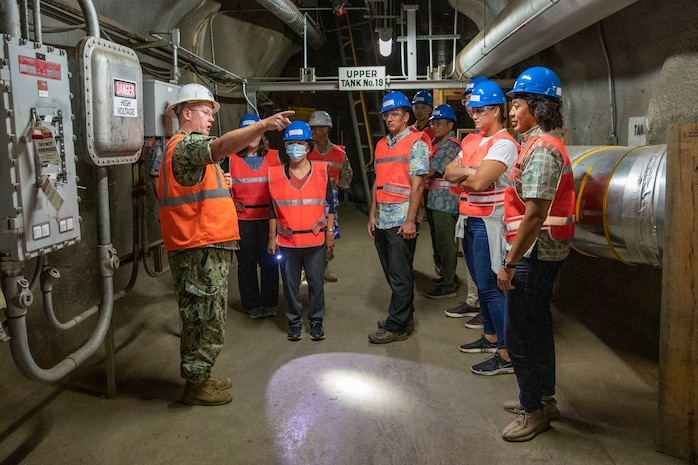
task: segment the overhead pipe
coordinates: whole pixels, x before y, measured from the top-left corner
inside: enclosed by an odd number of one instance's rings
[[[501,10],[457,56],[455,62],[456,73],[459,78],[466,79],[478,75],[491,76],[502,71],[628,6],[638,0],[564,0],[512,0],[505,8]]]
[[[573,169],[577,196],[575,234],[572,240],[573,248],[584,255],[618,260],[626,264],[643,264],[661,267],[664,237],[666,163],[667,145],[633,147],[609,146],[594,147],[568,146],[567,149]]]
[[[4,16],[5,22],[3,32],[12,37],[26,37],[21,35],[20,20],[20,14],[19,7],[16,0],[6,0],[3,2],[4,12]]]
[[[305,14],[300,11],[290,0],[257,0],[257,3],[269,10],[273,14],[283,21],[297,34],[303,36],[305,27]],[[324,35],[320,30],[315,22],[310,22],[307,31],[307,41],[311,48],[318,50],[325,44],[326,40]]]

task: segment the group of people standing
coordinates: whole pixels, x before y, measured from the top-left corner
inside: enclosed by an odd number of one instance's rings
[[[422,90],[411,104],[402,92],[389,92],[383,100],[381,112],[389,133],[376,147],[376,179],[367,228],[372,237],[392,293],[387,316],[368,337],[373,344],[406,340],[414,327],[414,274],[412,265],[418,228],[418,215],[426,185],[426,208],[432,232],[436,270],[441,276],[433,281],[436,287],[426,294],[430,299],[456,296],[454,236],[461,237],[468,272],[476,284],[484,333],[478,340],[459,346],[463,353],[493,353],[492,357],[470,368],[473,373],[482,375],[515,374],[519,387],[519,400],[503,402],[504,409],[518,416],[501,434],[506,441],[527,441],[544,431],[560,416],[555,401],[555,356],[550,303],[554,284],[563,261],[568,255],[574,230],[575,194],[571,166],[564,145],[552,131],[562,126],[560,80],[552,70],[537,66],[524,71],[506,95],[498,84],[484,78],[473,79],[464,93],[463,104],[475,124],[475,131],[459,142],[454,133],[455,114],[449,105],[438,105],[429,116],[430,135],[416,116],[425,112],[414,104],[432,103]],[[511,97],[510,124],[519,137],[516,141],[506,129],[506,96]],[[465,304],[452,310],[457,317],[472,306]],[[407,127],[411,109],[418,120],[414,127]]]
[[[559,416],[555,403],[555,359],[550,301],[553,285],[574,233],[574,184],[569,160],[562,142],[551,132],[562,125],[560,80],[550,69],[535,66],[523,72],[507,95],[511,98],[510,121],[519,138],[519,143],[506,130],[506,95],[495,82],[482,78],[473,79],[465,90],[463,103],[476,129],[460,142],[455,135],[456,114],[448,104],[434,107],[430,94],[422,90],[411,103],[402,92],[391,91],[382,99],[381,114],[389,133],[376,144],[374,185],[367,226],[391,292],[387,315],[368,336],[369,343],[380,344],[406,340],[414,329],[414,252],[424,205],[432,233],[436,277],[429,299],[456,296],[457,237],[461,238],[467,269],[477,291],[484,335],[477,340],[459,347],[462,352],[487,352],[494,356],[470,369],[481,375],[515,373],[520,391],[519,400],[504,402],[505,409],[519,416],[501,432],[505,441],[527,441],[543,431]],[[315,112],[308,123],[289,120],[293,112],[281,112],[265,119],[246,114],[238,128],[217,138],[208,135],[219,105],[205,87],[193,83],[182,87],[166,114],[179,120],[179,131],[165,146],[158,185],[159,212],[182,321],[181,374],[186,381],[182,403],[215,406],[230,402],[231,379],[212,377],[211,370],[222,345],[225,325],[228,274],[234,249],[239,259],[238,278],[243,308],[253,319],[277,315],[279,268],[283,282],[284,306],[290,342],[302,339],[302,306],[300,288],[303,271],[308,284],[310,338],[316,341],[324,339],[324,282],[338,279],[326,266],[339,233],[336,223],[337,189],[348,187],[352,173],[342,147],[328,142],[332,119],[326,112]],[[270,130],[283,130],[287,163],[270,147],[263,134]],[[477,306],[466,302],[451,312],[457,316]],[[230,158],[228,175],[218,166],[225,157]],[[417,122],[409,126],[412,111]]]

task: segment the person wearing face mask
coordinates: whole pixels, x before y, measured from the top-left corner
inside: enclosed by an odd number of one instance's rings
[[[276,256],[280,262],[284,293],[284,309],[288,322],[288,341],[302,340],[303,308],[300,294],[301,270],[304,269],[308,285],[309,305],[307,316],[310,326],[310,336],[312,341],[319,341],[325,338],[323,323],[326,309],[324,295],[324,274],[326,254],[334,248],[334,234],[331,226],[334,222],[334,208],[332,184],[329,177],[329,171],[326,163],[308,160],[307,156],[314,144],[310,127],[303,121],[294,121],[286,130],[284,136],[285,149],[290,161],[282,166],[269,168],[269,188],[272,206],[270,213],[267,252]]]
[[[180,88],[175,99],[166,109],[166,114],[179,121],[179,130],[166,144],[159,173],[158,186],[159,215],[164,244],[167,252],[180,314],[181,327],[180,340],[180,374],[187,382],[180,402],[191,405],[221,405],[231,402],[231,379],[213,377],[211,371],[224,343],[228,288],[228,278],[233,251],[238,248],[239,232],[235,206],[223,172],[219,165],[224,159],[242,149],[269,130],[281,130],[290,124],[289,117],[294,111],[284,111],[245,127],[230,131],[217,138],[209,135],[216,113],[220,107],[207,87],[197,84],[187,84]]]
[[[249,317],[255,319],[275,316],[278,302],[279,268],[277,259],[267,253],[267,243],[269,222],[270,200],[267,175],[269,167],[282,165],[277,150],[269,148],[269,141],[262,135],[251,142],[234,156],[228,158],[231,183],[231,190],[236,208],[239,222],[240,241],[236,256],[238,260],[237,277],[242,307]],[[261,120],[256,114],[247,114],[240,119],[239,127],[244,128]]]

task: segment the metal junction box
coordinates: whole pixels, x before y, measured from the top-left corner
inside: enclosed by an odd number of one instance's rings
[[[71,65],[76,67],[74,86],[76,90],[76,130],[79,151],[85,155],[88,161],[100,166],[134,163],[138,160],[143,143],[143,113],[142,74],[139,61],[135,52],[131,49],[115,43],[93,37],[85,37],[77,45],[77,61]]]
[[[70,93],[68,63],[66,51],[25,40],[4,36],[0,59],[0,253],[16,261],[25,260],[75,244],[80,241],[80,226]]]
[[[143,108],[145,137],[168,137],[173,135],[178,129],[178,121],[166,115],[165,110],[169,103],[175,101],[178,91],[180,87],[176,84],[169,83],[150,79],[143,80]]]

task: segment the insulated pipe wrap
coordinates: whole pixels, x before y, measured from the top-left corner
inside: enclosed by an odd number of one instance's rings
[[[625,147],[611,146],[595,147],[568,146],[567,149],[573,169],[577,196],[575,234],[572,246],[581,253],[589,256],[615,259],[627,264],[645,264],[661,267],[664,236],[666,161],[666,145],[655,146]]]

